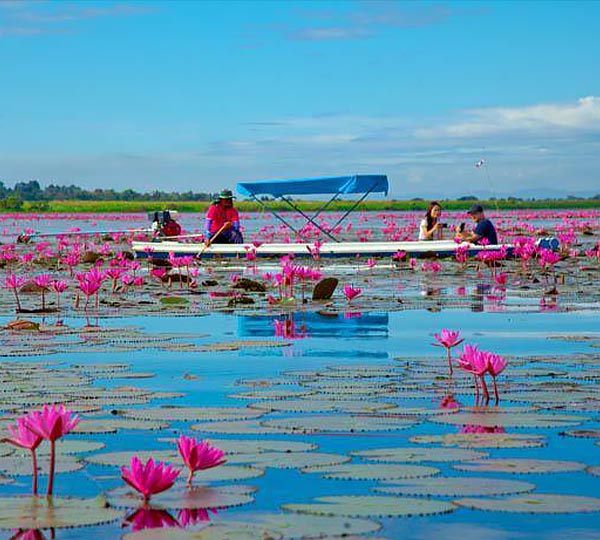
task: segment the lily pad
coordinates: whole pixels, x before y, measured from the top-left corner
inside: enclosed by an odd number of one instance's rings
[[[474,425],[486,427],[518,427],[539,428],[570,427],[585,422],[589,418],[580,416],[570,415],[527,413],[513,412],[515,413],[489,411],[481,412],[461,412],[450,415],[439,415],[430,417],[431,421],[438,423],[456,425]]]
[[[410,442],[418,444],[440,444],[445,447],[456,446],[463,448],[524,448],[541,447],[546,444],[546,438],[541,435],[505,433],[450,433],[441,435],[417,435],[409,438]]]
[[[240,453],[277,452],[307,452],[318,448],[315,444],[297,441],[258,439],[215,439],[211,437],[209,441],[212,445],[217,447],[226,452],[227,456]]]
[[[201,421],[238,420],[251,419],[260,417],[265,413],[244,407],[168,407],[164,406],[155,408],[127,409],[119,413],[126,418],[130,418],[157,421]]]
[[[252,487],[239,485],[214,487],[196,486],[190,487],[177,485],[170,489],[152,497],[150,503],[151,508],[156,509],[174,510],[185,509],[205,509],[224,508],[246,504],[254,500],[252,493],[256,490]],[[136,508],[140,505],[142,500],[140,494],[127,487],[121,487],[107,493],[107,499],[110,505],[120,508]]]
[[[562,514],[581,513],[600,512],[600,499],[589,497],[572,495],[554,494],[546,494],[535,493],[527,495],[502,499],[459,499],[454,501],[457,505],[479,510],[520,513],[543,514]]]
[[[301,540],[335,538],[343,538],[351,540],[353,535],[367,534],[378,530],[382,527],[376,522],[369,520],[323,516],[307,515],[288,513],[277,513],[275,514],[250,514],[242,521],[228,521],[227,523],[211,525],[199,531],[184,530],[176,528],[147,529],[125,535],[123,540],[253,540],[271,538],[275,538],[279,540]],[[372,540],[379,540],[375,538],[368,537]]]
[[[380,411],[386,409],[390,409],[395,406],[390,403],[363,400],[317,399],[312,397],[308,399],[285,399],[269,401],[262,401],[249,405],[250,408],[267,411],[298,412],[320,412],[337,411],[353,413],[366,413]]]
[[[67,528],[97,525],[114,521],[122,517],[122,512],[107,506],[105,500],[100,497],[92,499],[66,498],[55,497],[51,499],[29,496],[13,496],[0,499],[0,529],[38,529]]]
[[[375,416],[369,416],[365,415],[357,416],[333,416],[322,415],[320,416],[303,416],[295,418],[289,418],[269,420],[260,423],[267,428],[273,428],[285,432],[317,433],[320,432],[351,432],[386,431],[392,431],[410,428],[416,424],[413,420],[401,418],[382,418]]]
[[[20,454],[13,454],[11,456],[0,458],[0,473],[9,476],[32,476],[32,464],[30,455]],[[65,455],[55,462],[55,473],[67,473],[77,471],[83,469],[85,464],[71,456]],[[49,468],[49,456],[42,455],[38,457],[38,474],[47,475]]]
[[[448,448],[408,448],[387,448],[354,452],[352,454],[369,460],[387,462],[413,462],[432,461],[439,462],[462,461],[478,459],[486,457],[489,454],[470,450]]]
[[[469,496],[492,495],[503,495],[533,491],[537,487],[533,484],[521,481],[493,478],[489,478],[434,476],[436,477],[419,478],[400,482],[395,480],[393,486],[377,487],[373,491],[389,494],[398,495],[435,496]]]
[[[174,464],[182,462],[175,448],[171,450],[137,450],[114,452],[102,453],[86,456],[85,461],[97,465],[121,467],[128,465],[135,454],[142,462],[146,462],[149,458]]]
[[[248,434],[255,435],[280,433],[280,430],[269,427],[267,427],[256,421],[223,421],[221,422],[208,422],[192,425],[190,429],[204,433],[235,434]]]
[[[333,466],[316,466],[303,468],[301,472],[322,474],[325,478],[347,480],[388,480],[414,478],[432,476],[440,472],[437,468],[419,465],[382,464],[360,463],[350,463]]]
[[[452,512],[456,507],[450,502],[430,499],[375,496],[329,496],[316,498],[319,503],[297,504],[288,504],[282,505],[283,509],[299,513],[319,515],[354,517],[390,517],[431,515]]]
[[[105,419],[84,419],[74,428],[73,433],[88,434],[94,434],[115,433],[120,430],[151,430],[149,431],[161,430],[170,426],[165,422],[123,418],[107,418]]]
[[[489,459],[456,464],[452,467],[458,470],[478,472],[500,472],[521,474],[552,473],[571,472],[580,471],[586,468],[585,464],[579,462],[569,461],[553,460],[508,458],[506,459]]]
[[[264,453],[246,454],[236,454],[228,457],[228,463],[246,463],[255,466],[277,468],[281,469],[300,468],[312,466],[326,466],[340,464],[350,461],[350,457],[343,455],[314,452],[293,452],[289,453],[277,452],[262,452]]]

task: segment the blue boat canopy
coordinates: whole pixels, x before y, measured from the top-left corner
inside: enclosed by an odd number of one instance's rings
[[[274,197],[279,197],[291,195],[338,194],[338,195],[349,194],[380,193],[388,194],[388,179],[386,175],[353,175],[347,176],[284,180],[238,183],[237,188],[238,193],[251,197],[263,195],[270,195]]]
[[[269,195],[286,203],[290,208],[304,217],[306,221],[321,231],[332,240],[339,241],[331,232],[371,193],[381,193],[388,194],[388,179],[386,175],[353,175],[347,176],[253,182],[238,183],[237,188],[238,193],[249,197],[268,210],[278,219],[293,231],[299,238],[303,237],[304,228],[298,230],[286,219],[268,206],[267,201],[263,200],[263,196]],[[320,214],[326,210],[333,202],[341,196],[348,194],[361,194],[360,198],[338,220],[332,227],[326,227],[316,221]],[[333,194],[329,201],[324,202],[311,216],[304,212],[289,196],[302,195],[315,195],[318,194]]]

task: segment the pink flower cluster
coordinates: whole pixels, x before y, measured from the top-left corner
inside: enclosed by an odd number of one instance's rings
[[[459,354],[458,367],[463,370],[473,375],[475,384],[476,400],[479,401],[479,390],[480,384],[483,391],[483,400],[485,404],[489,403],[490,399],[487,385],[484,377],[489,374],[492,378],[496,404],[499,404],[499,397],[496,378],[504,371],[507,365],[506,359],[499,355],[490,352],[478,350],[477,346],[465,345],[462,352]]]
[[[13,445],[30,451],[32,458],[33,494],[37,495],[37,484],[38,480],[36,450],[43,440],[49,441],[51,447],[49,476],[47,492],[49,496],[53,494],[53,486],[55,467],[55,444],[58,439],[72,431],[79,423],[79,417],[68,410],[64,406],[44,405],[41,410],[31,412],[18,419],[16,425],[8,426],[11,436],[2,440]]]
[[[152,495],[160,493],[172,487],[181,471],[176,469],[172,466],[160,461],[155,461],[150,458],[144,463],[136,456],[132,456],[129,467],[122,467],[121,474],[123,480],[142,495],[146,503]],[[179,453],[189,471],[188,484],[190,486],[195,472],[219,466],[225,463],[224,452],[206,442],[181,435],[177,442]]]

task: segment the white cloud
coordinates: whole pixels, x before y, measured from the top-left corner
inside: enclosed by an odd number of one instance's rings
[[[466,119],[433,127],[420,128],[415,131],[415,137],[430,138],[450,137],[465,138],[513,132],[521,132],[527,134],[559,134],[576,130],[587,130],[600,131],[600,97],[588,96],[569,104],[540,104],[531,106],[510,108],[502,107],[469,110],[465,112]]]

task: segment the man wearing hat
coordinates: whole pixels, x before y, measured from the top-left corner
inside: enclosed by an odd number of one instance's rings
[[[240,229],[239,215],[237,210],[233,206],[233,200],[234,196],[230,190],[224,189],[219,193],[218,197],[208,209],[206,216],[204,238],[207,245],[215,243],[222,244],[227,243],[234,244],[243,243],[243,238]]]
[[[484,210],[480,204],[474,204],[467,212],[475,223],[475,229],[472,231],[464,231],[464,224],[461,225],[461,228],[457,229],[457,237],[461,240],[479,244],[492,245],[497,245],[498,241],[497,234],[494,226],[490,220],[485,217]]]

